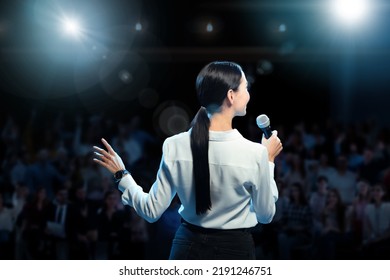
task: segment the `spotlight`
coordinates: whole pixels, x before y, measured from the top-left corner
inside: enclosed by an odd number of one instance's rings
[[[209,33],[213,32],[214,28],[213,24],[209,22],[206,27],[206,31]]]
[[[368,8],[368,5],[367,0],[333,0],[333,7],[334,11],[339,18],[341,20],[346,23],[356,23],[360,21],[366,16]]]
[[[139,22],[138,21],[135,25],[135,30],[138,31],[142,31],[143,28],[141,23]]]
[[[81,33],[81,28],[77,20],[68,18],[63,21],[63,28],[65,32],[66,33],[73,36],[78,37]]]
[[[119,77],[122,82],[126,84],[131,83],[133,80],[133,76],[129,71],[125,70],[121,70],[119,73]]]
[[[280,24],[278,28],[278,31],[282,33],[286,32],[287,30],[287,26],[284,24]]]

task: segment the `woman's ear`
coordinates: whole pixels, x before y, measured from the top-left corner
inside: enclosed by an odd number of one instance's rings
[[[234,102],[234,92],[231,88],[227,93],[227,99],[230,105],[232,105]]]

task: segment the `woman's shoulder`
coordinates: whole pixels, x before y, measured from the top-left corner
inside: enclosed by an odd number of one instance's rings
[[[164,140],[164,145],[168,145],[173,143],[189,141],[190,139],[190,132],[188,131],[184,131],[186,132],[183,132],[173,135],[169,137]]]
[[[166,157],[170,158],[171,157],[175,157],[178,155],[185,153],[190,150],[190,133],[187,131],[168,137],[164,141],[162,149]]]
[[[242,143],[248,148],[252,150],[266,151],[266,147],[263,145],[261,143],[250,140],[244,137],[242,139]]]

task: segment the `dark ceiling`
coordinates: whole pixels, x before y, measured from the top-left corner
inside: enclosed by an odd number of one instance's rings
[[[266,1],[255,0],[177,1],[93,0],[89,1],[51,0],[28,1],[22,0],[1,1],[0,12],[0,72],[2,96],[1,108],[3,112],[40,107],[69,110],[83,110],[89,114],[104,110],[114,114],[122,106],[130,107],[132,112],[151,114],[155,108],[143,108],[137,99],[128,97],[129,93],[152,89],[158,93],[160,102],[167,100],[179,101],[196,110],[196,103],[193,84],[197,73],[203,65],[212,60],[232,60],[242,64],[253,85],[252,111],[266,110],[276,113],[283,107],[283,114],[279,113],[281,120],[287,115],[302,118],[324,119],[330,116],[347,121],[387,111],[384,104],[389,99],[387,77],[389,66],[388,6],[381,1],[375,1],[374,17],[353,30],[347,29],[338,24],[328,8],[329,1],[272,0]],[[68,14],[77,15],[83,25],[83,36],[77,40],[65,37],[58,29],[58,20]],[[134,28],[138,22],[143,29],[138,33]],[[122,77],[131,77],[131,81],[124,81]]]

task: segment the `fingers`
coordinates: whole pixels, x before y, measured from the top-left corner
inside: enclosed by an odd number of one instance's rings
[[[95,155],[96,156],[100,158],[94,158],[93,160],[104,166],[108,166],[111,159],[110,157],[111,157],[108,153],[101,149],[100,150],[104,151],[106,155],[104,155],[95,151],[94,153]],[[93,147],[96,148],[98,147]]]
[[[95,156],[99,157],[98,158],[94,158],[94,161],[96,161],[101,165],[108,168],[108,167],[113,160],[114,155],[111,155],[104,150],[98,147],[94,146],[93,148],[96,150],[97,150],[100,152],[94,151]]]
[[[116,166],[114,161],[113,160],[113,156],[109,155],[109,157],[105,157],[104,155],[97,152],[94,152],[95,155],[99,157],[100,158],[93,158],[93,161],[104,167],[108,170],[113,173],[118,169]]]
[[[106,151],[103,149],[96,146],[93,146],[94,149],[98,151],[94,153],[100,156],[103,156],[109,158],[110,158],[113,156],[111,155]]]
[[[283,150],[283,146],[279,138],[279,142],[277,148],[277,154],[278,154]]]
[[[110,167],[109,166],[108,164],[96,158],[93,158],[93,162],[94,161],[100,165],[106,168]]]
[[[278,151],[278,155],[283,149],[283,147],[281,143],[280,144]]]
[[[94,154],[99,157],[102,158],[105,156],[95,151]]]
[[[108,142],[103,138],[101,140],[107,150],[104,149],[97,146],[93,146],[95,158],[93,158],[93,161],[104,167],[110,171],[110,172],[114,173],[119,170],[124,169],[125,169],[124,165],[121,159]]]
[[[115,152],[109,143],[103,138],[101,140],[104,145],[107,149],[110,154],[115,154]]]
[[[105,167],[106,167],[110,166],[110,162],[114,161],[113,160],[114,155],[109,154],[108,152],[101,148],[96,146],[93,146],[94,150],[95,148],[94,154],[99,158],[94,158],[94,161]]]
[[[273,144],[274,142],[274,147],[276,155],[277,155],[283,150],[283,146],[281,141],[279,137],[277,137],[277,132],[278,131],[274,130],[272,136],[273,138],[274,136]]]
[[[94,154],[101,159],[98,159],[103,162],[108,164],[111,160],[112,162],[112,156],[107,154],[107,151],[106,153],[107,155],[106,156],[95,151]]]

